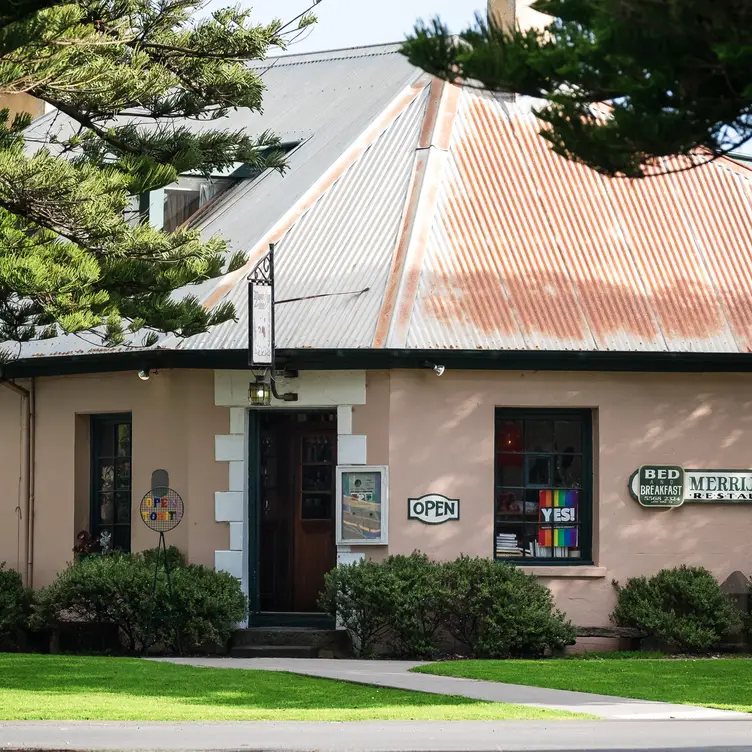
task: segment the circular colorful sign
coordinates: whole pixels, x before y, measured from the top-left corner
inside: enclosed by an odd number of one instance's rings
[[[140,504],[140,514],[143,521],[151,530],[162,533],[171,531],[180,523],[184,514],[184,504],[180,494],[167,487],[158,487],[150,490],[143,498]]]

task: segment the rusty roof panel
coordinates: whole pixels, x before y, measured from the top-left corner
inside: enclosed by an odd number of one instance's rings
[[[450,159],[442,184],[442,194],[423,269],[412,327],[407,340],[408,347],[439,347],[447,345],[464,349],[594,349],[595,345],[567,270],[563,267],[555,228],[551,226],[520,147],[514,123],[506,114],[500,101],[464,91],[450,148]]]
[[[752,172],[746,168],[719,164],[711,168],[696,169],[680,174],[674,185],[679,203],[683,210],[705,262],[707,272],[715,294],[726,317],[739,352],[749,352],[752,348],[752,267],[750,263],[752,243],[752,215],[749,210],[752,203]]]
[[[428,243],[406,345],[421,348],[722,352],[749,352],[752,333],[752,268],[748,250],[752,245],[751,183],[743,168],[716,163],[686,172],[640,180],[609,179],[554,154],[541,136],[528,99],[512,103],[467,89],[463,93],[433,228]]]
[[[554,154],[540,137],[529,99],[512,102],[468,89],[442,88],[442,103],[429,104],[428,83],[393,59],[393,48],[372,53],[343,52],[314,62],[330,72],[331,90],[345,98],[320,103],[331,114],[291,158],[291,171],[284,176],[272,175],[232,194],[232,206],[212,207],[202,223],[228,238],[234,247],[264,246],[268,228],[284,224],[276,258],[277,300],[333,293],[357,293],[280,304],[277,311],[277,346],[286,348],[386,348],[648,352],[752,352],[752,171],[726,159],[696,169],[635,181],[606,178]],[[239,320],[185,341],[163,336],[159,346],[168,349],[245,349],[247,336],[245,279],[226,279],[226,298],[235,302]],[[412,82],[414,97],[316,195],[306,198],[366,129],[369,134],[406,82]],[[23,345],[21,357],[98,353],[99,346],[69,336]],[[313,118],[316,102],[280,104],[280,132],[296,129],[301,111]],[[291,86],[309,74],[302,60],[285,68]],[[216,282],[189,289],[205,301]],[[363,79],[372,82],[364,89],[352,86]],[[287,221],[293,207],[301,210]]]

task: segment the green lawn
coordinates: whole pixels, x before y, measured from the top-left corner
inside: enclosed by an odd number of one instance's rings
[[[506,661],[468,660],[437,663],[415,669],[421,672],[448,676],[487,680],[540,687],[562,689],[633,698],[704,706],[748,712],[752,712],[752,660],[743,658],[703,659],[635,659],[622,655],[615,658],[600,656],[595,659],[555,659],[536,661],[510,660]]]
[[[573,718],[569,714],[505,704],[479,702],[464,698],[380,688],[273,672],[236,669],[212,669],[120,658],[0,654],[0,720],[314,720],[336,721],[378,719],[465,720]]]

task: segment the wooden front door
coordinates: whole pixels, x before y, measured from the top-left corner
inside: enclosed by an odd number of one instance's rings
[[[311,612],[319,610],[316,602],[324,583],[324,574],[336,565],[335,523],[336,414],[328,412],[286,413],[267,412],[260,417],[260,487],[259,571],[260,611],[285,612]]]

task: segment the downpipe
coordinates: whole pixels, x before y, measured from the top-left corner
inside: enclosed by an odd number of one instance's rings
[[[21,398],[22,414],[20,430],[22,447],[21,466],[21,493],[23,506],[21,520],[23,531],[19,537],[22,542],[21,550],[18,554],[18,559],[24,562],[22,574],[24,582],[28,587],[33,587],[34,535],[34,523],[35,468],[34,464],[35,450],[35,412],[36,408],[35,379],[31,378],[29,390],[11,381],[5,380],[0,373],[0,385],[15,393]]]

